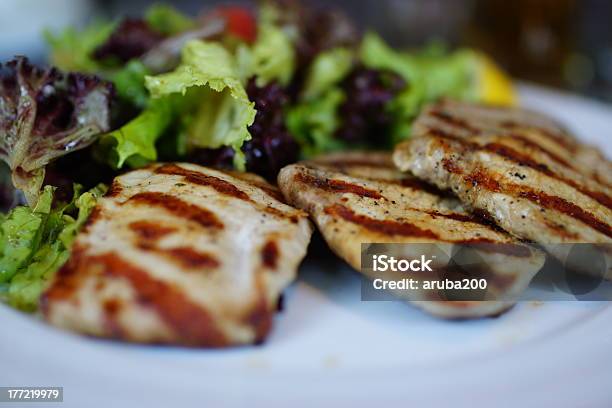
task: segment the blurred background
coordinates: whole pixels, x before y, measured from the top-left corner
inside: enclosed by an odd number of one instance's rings
[[[414,47],[434,39],[456,46],[465,45],[482,49],[494,57],[509,73],[520,79],[575,92],[612,103],[612,1],[606,0],[352,0],[304,1],[309,4],[340,8],[356,20],[362,29],[369,28],[375,29],[394,45],[400,47]],[[57,29],[70,25],[81,26],[96,18],[111,18],[127,15],[138,16],[148,5],[160,1],[138,0],[0,0],[0,59],[4,61],[16,54],[25,54],[39,63],[45,60],[45,46],[41,33],[44,28]],[[195,13],[204,8],[228,1],[200,0],[165,1],[186,12]],[[250,1],[230,1],[233,4],[244,4]]]

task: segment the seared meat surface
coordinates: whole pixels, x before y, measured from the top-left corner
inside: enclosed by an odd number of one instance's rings
[[[480,254],[494,265],[489,277],[490,291],[497,299],[517,297],[544,263],[544,255],[539,251],[518,243],[509,235],[463,209],[459,201],[444,192],[395,170],[389,154],[367,152],[334,154],[285,167],[279,175],[279,187],[289,203],[309,213],[332,250],[357,270],[372,278],[381,277],[361,266],[361,244],[366,243],[409,243],[407,256],[420,256],[424,247],[416,244],[437,242],[450,253],[454,244],[500,244],[490,246],[490,251]],[[409,293],[397,293],[432,314],[450,318],[478,317],[497,314],[507,309],[513,303],[504,301],[459,302],[431,300],[425,292],[414,291]]]
[[[610,188],[612,184],[612,163],[606,159],[598,149],[580,142],[561,124],[547,116],[527,109],[499,107],[448,100],[444,100],[426,108],[418,117],[413,126],[413,138],[435,130],[461,138],[467,138],[477,135],[509,136],[507,143],[512,143],[517,149],[544,159],[596,181]]]
[[[279,191],[257,176],[245,175],[238,178],[226,173],[190,164],[156,164],[115,178],[108,195],[100,200],[85,228],[77,237],[71,258],[58,273],[42,298],[42,308],[45,318],[54,325],[86,334],[135,342],[214,347],[248,344],[262,341],[270,331],[280,294],[295,278],[298,265],[304,256],[312,231],[306,214],[279,202]]]
[[[584,242],[589,243],[612,243],[612,191],[609,180],[612,176],[612,164],[593,148],[581,144],[561,127],[540,114],[517,109],[497,108],[445,101],[434,105],[425,110],[415,125],[413,138],[397,146],[394,155],[394,162],[401,170],[406,171],[443,189],[450,189],[468,206],[484,214],[505,230],[520,238],[545,244]]]

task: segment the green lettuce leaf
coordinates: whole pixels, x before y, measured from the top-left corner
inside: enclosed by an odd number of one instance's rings
[[[103,136],[99,142],[97,155],[114,168],[122,168],[126,162],[131,167],[140,167],[148,162],[157,160],[156,142],[170,126],[174,118],[174,109],[171,98],[152,100],[149,105],[142,113],[122,127]]]
[[[177,104],[187,135],[187,142],[190,147],[213,148],[230,145],[235,151],[235,164],[238,169],[244,169],[244,157],[240,149],[243,143],[251,138],[248,128],[254,121],[256,113],[254,103],[250,101],[242,84],[236,59],[220,44],[201,41],[191,41],[183,47],[181,64],[172,72],[155,76],[146,76],[145,85],[153,98],[162,99],[176,94],[184,96]]]
[[[0,283],[6,287],[6,297],[10,305],[25,311],[36,311],[38,299],[47,282],[68,258],[70,249],[77,232],[85,223],[98,198],[107,190],[102,185],[80,195],[80,187],[76,186],[73,200],[69,203],[53,205],[53,187],[46,185],[34,208],[26,207],[16,207],[5,217],[0,226]]]
[[[401,141],[405,139],[411,134],[412,123],[416,118],[424,105],[424,100],[421,94],[410,86],[391,101],[387,107],[393,118],[393,122],[391,126],[389,138],[391,148]]]
[[[101,184],[84,193],[79,195],[78,188],[73,200],[73,202],[67,207],[74,206],[77,211],[77,218],[75,219],[68,218],[69,222],[65,222],[61,231],[58,235],[58,238],[65,248],[70,248],[76,237],[76,235],[84,225],[97,202],[98,198],[102,197],[107,192],[107,185]],[[65,208],[63,212],[67,212]]]
[[[272,81],[276,80],[285,87],[292,79],[295,69],[295,63],[296,57],[294,47],[292,42],[288,35],[281,29],[271,24],[262,24],[259,26],[257,39],[251,50],[252,54],[252,70],[251,75],[256,76],[257,86],[263,86]]]
[[[52,276],[67,260],[69,256],[69,251],[63,248],[62,244],[58,241],[52,243],[43,245],[35,254],[27,268],[23,272],[16,275],[11,281],[7,291],[7,299],[10,306],[28,312],[35,312],[38,306],[38,300],[47,283]]]
[[[149,94],[145,86],[145,76],[151,73],[140,60],[130,60],[125,66],[118,70],[109,74],[108,79],[112,81],[115,87],[116,92],[120,99],[129,103],[135,107],[140,108],[144,108],[148,104],[149,98]]]
[[[237,100],[247,95],[238,77],[233,56],[221,44],[195,40],[187,43],[182,51],[181,65],[171,72],[155,76],[149,76],[145,78],[146,87],[154,98],[158,98],[175,93],[185,94],[190,87],[208,87],[217,92],[229,89]]]
[[[325,92],[331,87],[336,85],[344,79],[353,67],[353,53],[349,50],[345,48],[337,48],[320,53],[313,62],[309,70],[302,94],[302,98],[310,100],[317,97]]]
[[[339,140],[334,138],[334,134],[340,125],[340,119],[338,113],[339,107],[345,99],[343,91],[335,87],[330,89],[319,98],[297,104],[288,111],[286,117],[286,123],[290,132],[298,141],[301,145],[303,154],[307,157],[315,156],[321,153],[342,149],[345,145]]]
[[[49,59],[52,65],[56,66],[62,70],[86,73],[98,73],[101,69],[100,64],[92,58],[93,51],[107,40],[115,28],[116,24],[107,22],[95,22],[87,27],[83,30],[77,30],[73,27],[69,27],[58,33],[54,33],[48,30],[44,32],[44,36],[50,48],[50,52]]]
[[[151,28],[164,35],[173,35],[195,28],[196,24],[194,20],[188,17],[170,5],[164,4],[154,4],[145,12],[145,19]]]
[[[300,95],[300,101],[288,110],[286,116],[287,127],[300,143],[302,147],[303,154],[308,157],[331,151],[342,149],[346,145],[341,141],[333,136],[341,124],[339,109],[346,97],[344,92],[340,87],[340,83],[349,73],[353,66],[354,59],[351,51],[344,48],[335,48],[319,54],[309,68],[304,87]]]
[[[39,197],[37,202],[34,208],[20,206],[12,210],[6,217],[0,226],[1,235],[0,236],[0,282],[6,282],[12,279],[19,269],[28,263],[34,252],[38,247],[42,236],[43,229],[50,211],[53,198],[53,187],[47,186]]]
[[[474,52],[467,50],[460,50],[450,53],[438,46],[434,45],[419,52],[400,52],[392,49],[377,35],[370,32],[365,35],[360,49],[360,60],[366,67],[374,69],[389,70],[403,77],[408,83],[407,89],[401,93],[388,106],[394,117],[394,122],[391,132],[391,138],[393,142],[397,142],[409,136],[411,124],[425,105],[442,97],[448,97],[464,100],[475,100],[477,91],[476,82],[476,58]]]
[[[369,32],[364,35],[360,49],[360,58],[362,63],[368,68],[389,70],[398,74],[408,81],[413,82],[419,82],[422,72],[412,62],[410,57],[391,48],[376,33]]]

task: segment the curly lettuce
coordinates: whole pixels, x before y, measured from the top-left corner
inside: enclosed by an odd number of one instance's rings
[[[343,142],[333,137],[335,133],[341,125],[341,120],[338,112],[341,105],[345,99],[345,95],[340,88],[332,88],[318,98],[300,103],[289,110],[286,115],[286,124],[291,134],[297,139],[301,146],[303,154],[307,157],[315,156],[322,153],[341,149],[345,146]]]
[[[196,22],[168,4],[153,4],[145,13],[144,18],[151,28],[164,35],[174,35],[196,28]]]
[[[255,77],[257,86],[262,87],[275,80],[282,85],[287,86],[294,75],[296,62],[296,55],[293,43],[286,32],[272,24],[260,24],[256,41],[250,48],[245,45],[241,46],[238,51],[242,73],[241,77],[246,81],[249,77]]]
[[[320,53],[313,62],[309,70],[302,93],[302,98],[308,100],[316,98],[341,82],[346,77],[353,67],[354,57],[353,52],[346,48],[337,48]]]
[[[469,50],[461,50],[451,53],[446,52],[443,48],[433,45],[420,52],[402,52],[394,50],[390,47],[377,35],[371,32],[365,35],[359,51],[362,64],[371,69],[387,70],[396,73],[406,80],[409,86],[390,103],[388,109],[395,117],[391,135],[392,140],[396,142],[409,137],[411,124],[424,105],[442,97],[448,97],[464,100],[477,100],[476,73],[476,54]]]
[[[58,33],[54,33],[48,30],[44,32],[44,37],[50,48],[49,59],[52,65],[57,67],[62,70],[89,73],[98,73],[101,69],[100,62],[95,59],[93,55],[95,49],[103,44],[111,35],[116,27],[116,23],[103,22],[99,21],[90,25],[83,30],[78,30],[73,27],[69,27]]]
[[[95,142],[100,134],[109,130],[110,124],[110,104],[113,91],[112,85],[96,77],[72,73],[64,74],[53,68],[41,69],[31,65],[25,57],[20,57],[6,64],[6,69],[0,72],[0,159],[7,163],[11,169],[14,186],[23,191],[28,203],[33,205],[36,201],[45,177],[45,166],[53,160],[90,145]]]
[[[201,41],[191,41],[183,48],[181,64],[172,72],[155,76],[147,76],[144,81],[153,99],[162,99],[176,94],[184,96],[177,104],[183,119],[189,147],[208,148],[231,147],[235,150],[234,163],[238,169],[244,169],[244,155],[240,149],[243,143],[251,138],[248,128],[254,121],[256,113],[254,103],[250,101],[241,80],[235,57],[219,44]]]
[[[33,207],[16,207],[0,221],[0,287],[3,295],[12,306],[25,311],[36,311],[38,299],[47,282],[69,257],[69,251],[77,233],[86,221],[97,200],[107,189],[102,185],[82,194],[79,187],[75,185],[75,195],[70,203],[54,203],[53,194],[54,188],[47,185]]]
[[[288,110],[286,116],[287,127],[300,143],[305,156],[312,156],[329,151],[342,149],[344,144],[333,136],[342,124],[338,109],[347,98],[340,85],[353,67],[353,53],[345,48],[337,48],[321,53],[317,56],[309,68],[303,89],[300,95],[300,101]]]
[[[144,79],[146,75],[150,74],[149,70],[145,67],[143,63],[135,59],[130,61],[121,69],[110,74],[108,77],[114,84],[117,95],[121,100],[129,103],[136,108],[143,108],[147,106],[149,99],[149,94],[144,84]]]
[[[131,167],[139,167],[151,161],[157,160],[158,155],[155,143],[170,126],[174,118],[174,111],[170,99],[159,99],[151,102],[149,106],[135,118],[120,128],[104,135],[100,141],[98,155],[105,157],[105,161],[114,168],[122,168],[126,162]]]

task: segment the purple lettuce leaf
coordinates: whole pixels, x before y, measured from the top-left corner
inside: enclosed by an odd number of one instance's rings
[[[348,143],[364,143],[371,146],[386,147],[387,141],[383,135],[389,134],[389,129],[393,122],[393,117],[387,106],[406,86],[406,82],[398,75],[389,71],[368,69],[358,65],[340,84],[347,97],[338,110],[342,124],[336,132],[335,137]]]
[[[44,69],[31,65],[25,57],[18,57],[0,67],[0,158],[10,166],[14,186],[23,191],[29,204],[35,203],[44,179],[46,165],[55,159],[91,145],[101,133],[108,131],[110,126],[110,104],[113,94],[113,88],[111,84],[96,77],[74,73],[65,74],[54,68]]]
[[[247,85],[246,90],[250,100],[255,103],[255,108],[257,112],[254,122],[249,128],[251,139],[244,142],[241,149],[245,155],[246,161],[246,170],[262,176],[271,181],[275,180],[281,168],[298,160],[300,156],[300,146],[287,129],[284,118],[283,109],[289,99],[286,90],[276,82],[271,82],[264,86],[257,86],[255,78],[251,78]],[[217,149],[196,149],[190,153],[187,160],[204,165],[231,170],[234,153],[232,148],[222,147]]]
[[[94,50],[93,56],[96,60],[100,61],[109,59],[124,63],[130,60],[141,56],[161,42],[166,36],[154,30],[144,19],[125,18],[119,24],[107,40]]]

